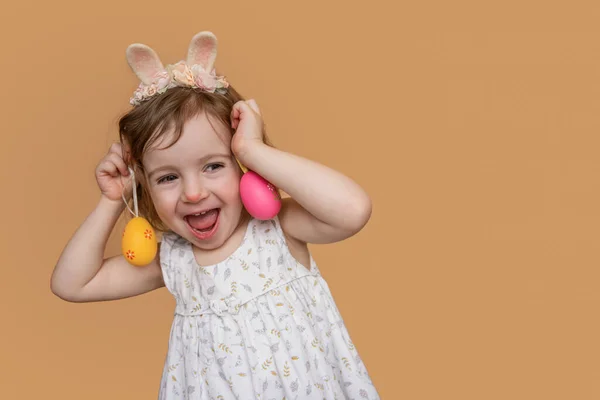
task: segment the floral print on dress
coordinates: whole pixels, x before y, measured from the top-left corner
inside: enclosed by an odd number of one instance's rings
[[[277,217],[267,221],[252,219],[248,224],[242,243],[235,252],[222,262],[209,266],[200,266],[196,263],[190,243],[173,232],[166,232],[162,238],[160,258],[165,284],[176,300],[175,315],[170,334],[169,345],[160,386],[159,399],[211,400],[216,399],[264,400],[279,399],[379,399],[378,394],[350,337],[328,287],[312,257],[309,266],[302,265],[291,255]]]

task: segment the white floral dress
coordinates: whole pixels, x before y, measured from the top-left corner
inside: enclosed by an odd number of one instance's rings
[[[249,223],[242,243],[234,253],[221,263],[200,267],[195,260],[190,243],[171,231],[163,235],[160,252],[161,266],[166,286],[176,299],[175,314],[158,399],[236,399],[240,400],[303,399],[380,399],[351,340],[328,287],[311,255],[309,270],[290,254],[277,217],[267,221],[252,219]]]

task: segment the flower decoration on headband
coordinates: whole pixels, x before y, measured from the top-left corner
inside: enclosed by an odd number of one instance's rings
[[[189,45],[187,59],[164,67],[157,54],[148,46],[141,44],[131,44],[127,50],[127,61],[133,71],[141,81],[130,100],[130,104],[138,105],[157,94],[161,94],[173,87],[189,87],[212,93],[225,93],[229,85],[224,76],[217,76],[214,67],[217,44],[216,37],[210,32],[200,32],[193,37]]]

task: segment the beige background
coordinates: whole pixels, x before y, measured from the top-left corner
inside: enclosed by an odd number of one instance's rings
[[[93,168],[117,136],[116,123],[137,83],[124,60],[128,44],[139,41],[154,47],[167,64],[184,58],[191,35],[209,29],[219,37],[217,67],[245,96],[258,100],[275,146],[335,167],[357,180],[372,196],[375,210],[368,226],[358,235],[342,243],[311,247],[357,346],[383,399],[600,399],[600,240],[599,236],[600,8],[597,2],[497,1],[335,1],[173,2],[107,1],[3,2],[1,14],[1,137],[2,277],[0,281],[0,399],[156,399],[175,301],[165,289],[124,301],[73,305],[54,297],[49,290],[49,276],[65,243],[99,199]],[[118,253],[118,237],[111,238],[109,253]]]

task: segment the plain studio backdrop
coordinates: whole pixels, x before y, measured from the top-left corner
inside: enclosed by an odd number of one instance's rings
[[[269,135],[277,147],[326,164],[352,177],[372,195],[373,216],[364,230],[345,242],[311,248],[353,339],[383,399],[502,399],[599,399],[600,204],[600,7],[597,2],[467,1],[432,1],[174,2],[102,1],[12,2],[2,5],[1,44],[1,134],[2,268],[0,283],[0,397],[4,399],[152,399],[157,395],[175,303],[167,289],[117,302],[74,304],[59,300],[49,289],[50,274],[65,244],[99,199],[93,168],[118,136],[116,124],[138,82],[126,63],[125,50],[130,43],[143,42],[156,50],[165,64],[184,59],[191,36],[202,30],[214,31],[220,41],[216,67],[245,97],[256,99],[264,114]],[[119,236],[112,235],[107,254],[119,254]]]

